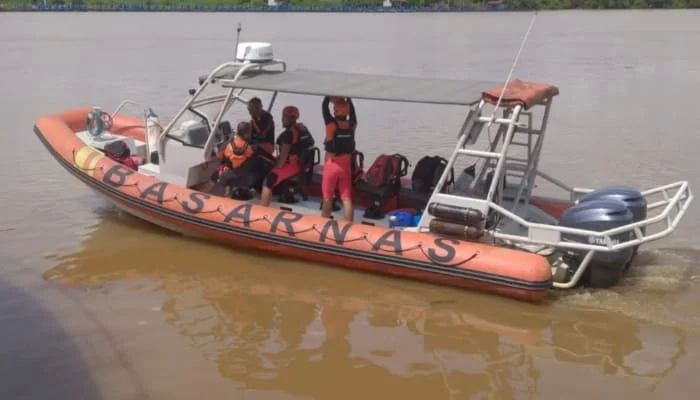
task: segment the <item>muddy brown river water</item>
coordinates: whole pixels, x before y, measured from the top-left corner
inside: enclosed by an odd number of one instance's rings
[[[34,120],[44,113],[97,104],[112,110],[124,97],[148,103],[164,118],[175,114],[199,76],[233,56],[236,23],[243,23],[243,41],[272,41],[277,56],[288,60],[289,66],[393,74],[504,80],[532,15],[525,13],[367,15],[295,14],[7,14],[0,14],[1,167],[0,218],[0,399],[352,399],[363,398],[456,399],[693,399],[700,386],[694,370],[699,369],[700,333],[700,246],[693,235],[700,227],[700,207],[694,203],[675,233],[644,248],[632,270],[619,287],[609,290],[581,290],[552,294],[544,304],[534,305],[456,290],[357,273],[218,246],[184,238],[119,213],[66,172],[48,154],[31,131]],[[515,72],[514,77],[552,82],[562,90],[554,106],[540,168],[574,185],[592,187],[621,183],[647,188],[686,178],[699,188],[700,114],[694,109],[700,100],[700,11],[644,11],[590,12],[540,12]],[[361,146],[369,160],[388,148],[416,159],[426,152],[449,152],[462,117],[455,109],[357,101]],[[321,133],[320,99],[296,99],[306,125]]]

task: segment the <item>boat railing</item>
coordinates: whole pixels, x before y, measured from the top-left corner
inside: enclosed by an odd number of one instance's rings
[[[596,231],[530,222],[495,203],[489,201],[489,207],[504,217],[508,218],[519,224],[526,230],[526,234],[522,235],[512,234],[494,231],[490,233],[494,238],[511,241],[523,244],[544,245],[550,245],[560,248],[612,252],[640,245],[667,236],[675,229],[690,205],[694,197],[687,181],[680,181],[654,188],[642,192],[645,198],[661,194],[664,198],[648,205],[647,210],[653,210],[663,207],[662,211],[658,214],[637,222],[604,231]],[[566,241],[561,239],[562,234],[567,234],[588,237],[589,243]],[[634,232],[634,238],[626,241],[620,241],[612,237],[628,232]],[[661,231],[654,233],[647,232],[645,228],[661,223],[665,225]]]
[[[111,117],[114,118],[128,105],[132,105],[142,107],[142,110],[145,114],[146,110],[147,112],[148,106],[142,103],[130,99],[126,99],[121,102],[120,103],[115,110],[111,113]]]
[[[261,71],[270,66],[281,65],[284,71],[286,68],[286,61],[276,59],[263,63],[252,63],[236,61],[226,62],[213,69],[202,82],[185,104],[183,105],[173,118],[170,124],[165,128],[161,134],[161,138],[166,136],[172,127],[172,123],[178,120],[186,110],[189,107],[197,100],[206,87],[214,81],[227,78],[226,74],[219,76],[220,73],[228,69],[234,71],[232,81],[237,81],[244,73],[251,71]]]
[[[569,202],[573,204],[582,196],[595,190],[595,189],[575,187],[570,186],[561,180],[554,177],[536,168],[535,173],[537,177],[541,178],[567,193]],[[526,166],[515,164],[508,164],[508,172],[510,173],[516,170],[524,171]],[[521,176],[517,177],[521,179]],[[510,162],[511,158],[508,159]]]
[[[267,66],[282,66],[283,71],[287,70],[286,62],[275,58],[274,60],[262,63],[245,63],[241,64],[237,62],[232,63],[234,67],[239,68],[233,77],[229,82],[237,82],[247,71],[264,71]],[[219,124],[228,107],[228,105],[231,101],[242,100],[241,95],[244,90],[230,87],[219,112],[212,124],[212,130]],[[200,94],[206,85],[214,79],[217,79],[216,75],[225,68],[230,68],[232,65],[223,64],[208,75],[206,83],[204,81],[193,96],[193,99]],[[213,146],[213,140],[214,136],[210,135],[205,144],[203,156],[207,160]],[[218,79],[224,79],[227,77],[223,76]]]
[[[542,171],[538,170],[536,172],[537,176],[554,185],[562,189],[568,193],[570,202],[575,203],[582,196],[595,190],[590,188],[573,187],[568,185],[562,181]]]
[[[502,221],[504,217],[521,226],[523,234],[507,233],[494,228],[489,233],[495,238],[520,244],[552,246],[562,249],[614,252],[664,237],[674,230],[684,215],[693,198],[687,181],[681,181],[647,190],[641,193],[647,198],[658,195],[664,196],[662,200],[648,203],[647,212],[662,209],[660,213],[630,224],[601,232],[549,224],[531,222],[516,212],[520,203],[528,201],[537,175],[568,193],[571,203],[575,203],[583,194],[590,193],[593,189],[571,187],[563,182],[539,170],[537,166],[552,99],[542,104],[544,111],[539,129],[532,127],[531,121],[525,123],[519,119],[523,107],[516,105],[501,118],[481,115],[484,105],[484,100],[468,114],[459,136],[458,142],[441,177],[432,193],[429,203],[477,210],[485,215],[493,215],[492,221]],[[449,170],[460,155],[498,160],[486,196],[480,198],[444,193],[443,189]],[[500,126],[495,139],[491,140],[488,152],[467,147],[467,133],[477,124],[485,124],[491,122]],[[511,211],[500,204],[501,192],[498,188],[513,164],[524,173]],[[431,221],[435,218],[430,211],[430,207],[426,207],[419,223],[418,231],[431,231]],[[528,155],[519,165],[508,162],[519,161],[508,151],[511,145],[527,147]],[[526,135],[537,135],[536,142],[521,143],[513,140],[513,134],[525,131]],[[653,233],[645,228],[664,223],[662,231]],[[633,232],[630,238],[618,239],[621,234]],[[583,239],[570,239],[565,236],[577,236]]]
[[[160,134],[158,139],[159,145],[159,152],[163,155],[163,147],[165,142],[165,138],[168,137],[174,125],[190,106],[197,102],[199,97],[209,85],[214,83],[218,80],[225,80],[229,82],[235,82],[248,72],[260,72],[265,71],[267,67],[281,66],[283,71],[286,71],[287,67],[285,60],[274,59],[273,60],[259,63],[253,62],[232,61],[223,63],[215,68],[203,79],[200,76],[200,84],[194,92],[181,108],[177,112]],[[241,92],[235,93],[232,87],[224,99],[224,103],[213,124],[214,127],[219,123],[228,102],[233,98],[238,99]],[[213,130],[205,144],[202,152],[200,155],[205,161],[209,159],[209,155],[213,146]],[[164,155],[160,162],[165,163],[166,159]]]
[[[668,191],[679,187],[682,183],[686,183],[685,191],[690,192],[689,187],[685,181],[681,181],[646,190],[641,192],[642,196],[649,200],[648,198],[658,194],[663,195],[664,199],[652,203],[648,201],[647,210],[650,211],[662,207],[667,206],[672,199],[669,195]],[[537,176],[561,189],[569,194],[569,199],[572,204],[576,203],[582,196],[595,191],[596,189],[589,188],[573,187],[568,185],[562,181],[542,171],[536,170]]]

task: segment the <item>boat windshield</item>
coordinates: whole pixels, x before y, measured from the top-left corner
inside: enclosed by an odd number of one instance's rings
[[[211,132],[211,126],[215,120],[225,100],[223,97],[217,97],[200,101],[187,108],[183,114],[175,121],[173,122],[172,127],[166,136],[189,146],[203,148]]]

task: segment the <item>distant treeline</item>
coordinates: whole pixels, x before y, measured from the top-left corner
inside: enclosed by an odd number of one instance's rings
[[[519,7],[535,4],[538,9],[547,9],[551,10],[562,9],[631,9],[670,8],[678,9],[689,8],[700,8],[700,0],[509,0],[505,2],[510,6]]]
[[[393,7],[383,7],[383,0],[295,0],[283,1],[277,0],[278,6],[269,6],[267,0],[113,0],[45,0],[0,0],[0,9],[22,11],[40,11],[44,10],[67,11],[86,11],[90,10],[117,11],[268,11],[286,11],[361,12],[400,12],[423,11],[459,11],[506,10],[506,3],[492,3],[468,0],[427,1],[415,0],[393,0]]]
[[[453,11],[518,10],[605,9],[686,8],[700,8],[700,0],[504,0],[500,1],[446,0],[394,0],[391,8],[383,7],[382,0],[289,0],[278,6],[269,7],[266,0],[202,0],[198,1],[176,0],[21,0],[0,0],[0,10],[9,11],[87,11],[91,10],[116,11],[327,11],[372,12],[383,11],[387,12],[398,11]]]

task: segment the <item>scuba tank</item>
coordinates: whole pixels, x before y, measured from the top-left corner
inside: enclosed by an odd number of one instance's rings
[[[148,154],[147,161],[157,165],[159,161],[158,151],[159,137],[163,130],[160,124],[158,117],[150,107],[149,107],[145,117],[146,123],[146,134]]]

